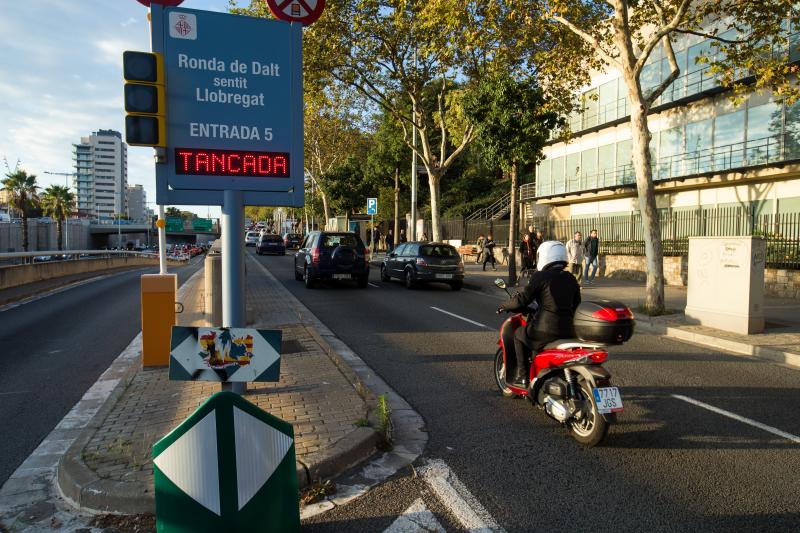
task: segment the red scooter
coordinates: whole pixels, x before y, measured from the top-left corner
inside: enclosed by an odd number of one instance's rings
[[[609,424],[616,422],[616,414],[624,409],[618,387],[611,386],[611,374],[601,365],[609,357],[604,347],[609,344],[620,344],[630,339],[634,328],[634,318],[629,308],[620,302],[604,301],[583,302],[576,311],[574,323],[578,339],[564,339],[550,343],[530,361],[529,388],[525,389],[514,386],[506,381],[506,376],[514,376],[516,369],[516,358],[514,354],[514,332],[520,327],[525,327],[528,321],[535,313],[535,309],[527,308],[516,312],[502,323],[494,365],[494,372],[497,385],[504,397],[525,397],[551,417],[567,427],[575,440],[589,447],[599,444],[605,437]],[[497,279],[494,284],[511,295],[502,279]]]

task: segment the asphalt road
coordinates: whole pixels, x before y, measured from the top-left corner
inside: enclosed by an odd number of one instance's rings
[[[614,530],[621,531],[796,531],[800,522],[800,444],[735,419],[729,418],[673,396],[682,395],[794,435],[800,435],[800,372],[777,365],[700,348],[654,336],[638,334],[626,345],[613,348],[607,366],[623,395],[625,410],[601,447],[586,450],[570,438],[565,430],[524,401],[501,398],[492,379],[492,362],[500,319],[494,312],[500,299],[485,293],[468,291],[454,292],[444,285],[408,291],[398,282],[380,283],[377,269],[372,270],[370,287],[360,290],[351,285],[329,285],[309,291],[292,277],[292,256],[259,258],[309,309],[355,351],[424,417],[430,438],[425,458],[442,459],[493,517],[508,531]],[[349,515],[358,523],[386,524],[395,504],[374,502],[375,497],[360,500],[307,523],[310,530],[329,531],[346,529]],[[469,319],[472,323],[436,310],[432,307]]]
[[[0,450],[0,486],[67,413],[141,330],[139,277],[143,273],[154,273],[158,270],[149,268],[120,273],[94,281],[0,312]],[[199,268],[201,262],[196,258],[190,265],[175,269],[180,284]]]

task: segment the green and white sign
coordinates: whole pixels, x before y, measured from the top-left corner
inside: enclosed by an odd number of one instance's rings
[[[192,220],[193,224],[193,230],[196,231],[207,232],[211,232],[213,224],[211,219],[205,218],[196,218]]]
[[[291,425],[265,412],[241,397],[231,392],[221,392],[212,396],[181,424],[154,445],[153,450],[157,532],[285,532],[299,530],[298,489],[293,429]]]
[[[166,217],[166,232],[184,232],[184,223],[182,217]]]

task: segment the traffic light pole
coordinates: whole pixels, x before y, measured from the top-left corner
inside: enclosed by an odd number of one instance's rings
[[[242,191],[224,190],[221,221],[222,225],[222,318],[224,327],[235,328],[246,327],[244,293],[245,289],[244,276],[244,199]],[[230,390],[241,395],[245,392],[246,385],[241,383],[222,382],[222,390]]]

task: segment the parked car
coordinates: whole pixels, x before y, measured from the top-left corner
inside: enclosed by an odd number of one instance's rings
[[[303,240],[303,236],[301,234],[293,233],[285,233],[283,236],[283,240],[284,244],[287,249],[299,249],[301,244]]]
[[[464,271],[463,262],[457,250],[449,244],[428,242],[410,242],[401,245],[393,252],[387,255],[381,266],[381,281],[388,282],[395,278],[403,280],[407,288],[411,289],[423,282],[441,282],[449,284],[453,290],[459,290],[463,287]]]
[[[256,246],[256,253],[259,255],[272,254],[281,255],[285,255],[286,249],[284,242],[280,235],[274,234],[262,234],[260,237]]]
[[[248,246],[256,246],[259,236],[258,232],[254,231],[248,231],[245,235],[245,245]]]
[[[366,288],[369,280],[369,254],[362,240],[357,234],[350,232],[329,232],[313,231],[306,236],[294,258],[295,279],[304,281],[307,288],[315,287],[317,281],[321,279],[346,280],[355,280],[359,288]]]

